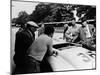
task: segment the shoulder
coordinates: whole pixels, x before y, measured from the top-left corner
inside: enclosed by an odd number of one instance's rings
[[[53,42],[52,38],[49,38],[48,41],[48,45],[52,45],[53,43]]]
[[[83,31],[84,29],[82,26],[82,24],[78,29],[79,31]]]
[[[52,39],[52,38],[46,35],[45,36],[45,37],[47,41],[51,41]]]
[[[76,24],[77,28],[79,28],[83,26],[80,24]]]
[[[68,24],[65,24],[64,27],[68,27]]]
[[[37,39],[45,40],[45,41],[49,39],[49,37],[47,35],[43,34],[41,34]]]
[[[24,37],[25,35],[25,37],[29,36],[29,34],[27,30],[24,30],[20,31],[16,34]]]
[[[93,28],[94,26],[92,24],[88,24],[89,27]]]
[[[45,34],[44,39],[45,41],[49,43],[50,42],[52,42],[52,38],[46,35]]]
[[[82,29],[82,25],[80,24],[76,24],[78,30],[81,30]]]
[[[49,44],[52,42],[52,39],[46,35],[43,34],[41,35],[35,40],[43,42],[48,45]]]
[[[90,30],[94,29],[94,26],[90,24],[88,24],[88,26]]]

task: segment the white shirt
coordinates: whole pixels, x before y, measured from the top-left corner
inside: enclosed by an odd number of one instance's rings
[[[32,44],[29,48],[28,51],[28,55],[34,58],[39,61],[43,61],[42,60],[44,56],[47,51],[47,50],[51,50],[52,48],[52,39],[46,35],[44,34],[43,34],[39,36]]]
[[[92,37],[91,36],[90,32],[89,27],[90,26],[86,25],[86,38]]]

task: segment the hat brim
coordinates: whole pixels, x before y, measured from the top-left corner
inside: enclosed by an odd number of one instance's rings
[[[33,27],[38,27],[36,28],[40,27],[34,22],[31,21],[27,22],[27,24]]]

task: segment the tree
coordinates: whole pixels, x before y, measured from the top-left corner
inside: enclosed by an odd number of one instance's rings
[[[65,19],[70,20],[72,17],[73,19],[73,13],[70,11],[75,9],[72,8],[74,8],[73,5],[65,4],[50,3],[41,3],[39,4],[38,4],[33,12],[30,16],[30,20],[37,22],[35,23],[46,22],[53,22],[57,21],[55,22],[65,21]]]
[[[22,11],[20,13],[19,11],[18,17],[16,23],[17,24],[21,25],[22,27],[28,20],[29,22],[29,15],[26,13],[28,12]]]
[[[16,26],[17,18],[13,18],[11,21],[12,26]]]
[[[13,18],[11,21],[12,23],[16,23],[17,18]]]
[[[50,8],[47,4],[41,3],[36,6],[35,11],[33,11],[33,12],[30,16],[30,20],[37,22],[35,23],[40,23],[44,18],[51,14],[50,9]]]
[[[94,6],[89,6],[83,5],[79,5],[77,11],[77,16],[80,17],[81,20],[94,19],[95,19],[96,15],[96,7]],[[82,16],[83,15],[85,16]]]
[[[86,17],[88,19],[96,19],[96,8],[92,7],[94,8],[90,8],[87,13],[86,13],[84,17]]]

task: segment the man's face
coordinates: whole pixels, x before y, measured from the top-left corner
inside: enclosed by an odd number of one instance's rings
[[[85,25],[86,27],[87,23],[85,20],[82,24],[83,24],[84,27]]]
[[[72,20],[72,25],[75,25],[75,20]]]

